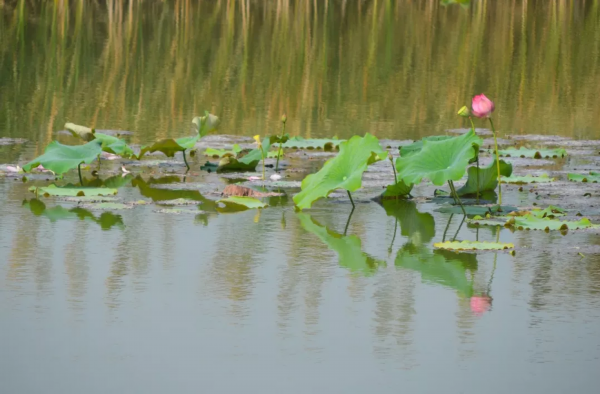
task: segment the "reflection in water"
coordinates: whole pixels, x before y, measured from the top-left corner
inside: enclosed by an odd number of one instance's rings
[[[186,130],[191,117],[206,109],[222,117],[222,132],[251,134],[279,129],[279,116],[287,110],[287,128],[291,135],[342,137],[370,132],[380,137],[396,137],[401,129],[410,138],[461,125],[455,113],[474,93],[485,92],[496,101],[498,124],[502,131],[521,133],[562,133],[574,136],[594,136],[599,119],[600,95],[595,94],[599,85],[600,15],[598,3],[590,1],[565,2],[531,1],[518,2],[477,1],[467,10],[439,5],[440,1],[245,1],[165,2],[158,6],[153,2],[115,0],[108,2],[50,2],[4,1],[0,18],[0,59],[11,59],[0,63],[0,91],[9,92],[14,99],[4,100],[0,112],[0,129],[9,136],[39,141],[39,151],[68,120],[96,127],[134,130],[133,142],[142,143]]]
[[[304,213],[298,212],[296,215],[304,229],[320,238],[330,249],[338,253],[340,266],[344,267],[354,272],[359,272],[366,275],[371,275],[380,267],[385,267],[385,261],[377,260],[366,253],[362,252],[361,240],[355,235],[342,235],[331,230],[321,225],[309,215]]]
[[[33,198],[33,199],[23,201],[23,207],[30,209],[34,215],[47,217],[51,222],[55,222],[59,220],[72,219],[76,218],[83,221],[87,220],[97,223],[104,230],[109,230],[115,226],[122,229],[124,226],[121,215],[116,215],[110,212],[103,212],[97,218],[91,211],[79,207],[68,209],[58,205],[51,208],[46,208],[46,206],[41,200]]]

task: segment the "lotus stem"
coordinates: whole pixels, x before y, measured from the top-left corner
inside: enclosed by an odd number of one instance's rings
[[[262,165],[262,179],[264,182],[266,178],[265,175],[265,160],[264,153],[261,146],[260,150],[261,148]]]
[[[388,156],[391,163],[394,175],[395,184],[399,183],[398,182],[397,175],[394,163],[393,158],[390,153],[390,155]]]
[[[187,151],[183,150],[183,158],[188,171],[190,170],[190,167],[187,161],[186,156],[186,152]]]
[[[453,242],[455,241],[462,226],[465,220],[466,216],[467,215],[464,215],[462,220],[459,226],[456,231],[454,236],[452,240]]]
[[[445,242],[446,234],[448,230],[452,219],[454,214],[451,214],[445,229],[443,235],[442,243],[443,242]]]
[[[348,191],[347,191],[349,198],[352,204],[353,210],[355,207],[355,203],[354,205],[353,199],[350,192]]]
[[[100,157],[102,155],[98,155],[97,159],[98,161],[98,171],[99,171],[101,166],[101,162]]]
[[[282,142],[283,136],[285,132],[285,122],[282,122],[283,125],[279,143],[278,153],[277,155],[276,166],[275,171],[278,172],[278,166],[280,158],[282,151]]]
[[[476,166],[477,164],[477,188],[476,201],[478,205],[479,203],[480,189],[479,177],[480,175],[479,158],[477,153]],[[475,126],[473,120],[471,116],[469,116],[469,120],[471,124],[471,129],[475,134]]]
[[[461,208],[465,216],[467,215],[466,211],[457,193],[452,180],[448,180],[449,185],[455,199],[457,201]]]
[[[348,217],[346,225],[344,231],[344,236],[346,236],[350,221],[354,211],[354,205]]]
[[[84,184],[82,178],[81,171],[81,167],[80,169],[81,164],[81,162],[78,166],[78,173],[80,184],[83,188]]]
[[[500,168],[499,159],[499,154],[498,149],[497,138],[493,122],[491,117],[488,117],[489,120],[493,134],[494,138],[495,148],[495,152],[497,168],[498,178],[499,199],[498,201],[500,207],[502,205],[502,201],[501,180]]]

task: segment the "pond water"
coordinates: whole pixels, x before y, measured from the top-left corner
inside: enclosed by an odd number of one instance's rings
[[[27,191],[51,183],[44,174],[23,183],[20,177],[0,176],[0,379],[3,393],[212,392],[465,392],[595,393],[600,384],[600,231],[512,231],[506,228],[462,223],[462,215],[439,212],[433,185],[425,183],[414,190],[415,200],[378,203],[371,200],[394,178],[388,163],[377,163],[364,174],[364,190],[355,193],[355,211],[343,192],[316,203],[312,209],[296,213],[291,196],[299,190],[286,184],[268,189],[287,193],[267,200],[269,208],[235,213],[215,213],[216,194],[235,179],[199,170],[207,158],[197,153],[187,175],[181,157],[152,156],[142,167],[125,161],[131,175],[121,178],[118,163],[103,160],[100,178],[123,179],[116,200],[131,203],[130,209],[102,211]],[[282,111],[288,114],[288,130],[293,136],[346,138],[366,132],[394,140],[412,139],[463,126],[455,111],[482,90],[496,101],[495,117],[502,135],[537,134],[574,138],[556,142],[531,138],[518,143],[539,146],[569,144],[568,158],[542,160],[510,159],[519,175],[548,173],[557,179],[554,187],[505,185],[505,204],[523,207],[561,205],[600,224],[600,186],[566,182],[566,172],[599,171],[600,3],[476,1],[470,8],[440,6],[436,1],[310,1],[106,2],[0,2],[0,138],[25,138],[30,142],[0,145],[0,164],[23,164],[40,153],[50,140],[79,143],[59,132],[67,120],[104,129],[131,130],[130,142],[141,145],[158,137],[185,136],[191,118],[206,109],[222,117],[220,133],[235,135],[223,145],[249,142],[242,137],[277,132]],[[515,256],[506,251],[478,254],[439,251],[432,244],[450,239],[514,242]],[[331,152],[286,153],[284,180],[297,181],[320,167]],[[178,198],[196,203],[173,209],[157,202]],[[76,170],[57,183],[77,182]],[[92,183],[90,168],[83,175]]]

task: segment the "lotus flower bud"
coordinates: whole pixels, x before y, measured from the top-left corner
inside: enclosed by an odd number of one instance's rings
[[[472,111],[473,115],[479,118],[489,118],[494,110],[495,108],[494,103],[490,100],[483,94],[475,96],[472,101]]]
[[[470,117],[471,114],[470,113],[469,109],[465,106],[464,106],[458,111],[458,115],[462,117]]]
[[[282,123],[285,124],[287,120],[287,117],[285,113],[284,113],[281,118]]]

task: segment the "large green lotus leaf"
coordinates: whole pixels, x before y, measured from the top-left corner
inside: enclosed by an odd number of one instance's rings
[[[47,196],[73,197],[80,196],[108,196],[117,194],[117,189],[107,188],[83,187],[78,187],[73,185],[69,185],[62,187],[58,187],[53,184],[45,187],[39,187],[33,186],[29,188],[29,191],[33,192],[39,195]]]
[[[40,156],[23,166],[23,170],[27,172],[40,165],[56,174],[61,175],[83,163],[88,164],[95,160],[102,153],[101,141],[97,140],[93,140],[83,145],[72,146],[64,145],[53,140],[46,148],[43,155]]]
[[[436,248],[451,250],[478,250],[482,251],[495,250],[514,249],[514,244],[510,243],[491,242],[487,242],[471,241],[466,240],[461,242],[459,241],[449,241],[437,243],[433,245]]]
[[[366,275],[371,275],[380,267],[385,267],[385,261],[377,260],[362,251],[361,240],[355,235],[343,235],[335,232],[320,224],[309,215],[298,211],[296,214],[303,228],[307,231],[315,235],[328,246],[328,248],[334,251],[338,254],[338,259],[339,265],[353,272],[357,272]]]
[[[64,127],[68,131],[74,136],[80,138],[85,141],[89,142],[95,139],[95,130],[88,127],[83,126],[72,123],[66,123]]]
[[[309,175],[302,181],[301,192],[294,196],[294,202],[300,210],[310,208],[314,201],[327,196],[336,189],[343,189],[352,192],[361,187],[363,173],[369,165],[376,161],[387,158],[388,153],[381,147],[377,138],[367,132],[364,137],[356,136],[340,144],[340,151],[337,156],[327,161],[317,173]]]
[[[422,246],[418,247],[410,243],[405,245],[398,251],[395,262],[395,265],[400,268],[413,270],[420,273],[422,281],[442,285],[454,289],[464,296],[469,298],[473,293],[473,282],[467,278],[467,269],[476,269],[477,265],[476,255],[467,253],[460,253],[445,251],[443,250],[432,252],[432,250]]]
[[[412,237],[418,234],[423,243],[429,242],[435,235],[435,222],[433,216],[429,213],[418,212],[416,202],[405,200],[383,200],[380,204],[385,210],[387,215],[397,218],[400,224],[401,232],[401,236]]]
[[[102,142],[102,150],[106,152],[122,156],[128,158],[134,156],[133,150],[127,145],[125,141],[116,137],[105,134],[99,133],[94,133],[95,137]]]
[[[398,183],[387,186],[385,191],[381,195],[381,200],[386,200],[402,198],[407,198],[412,190],[414,185],[413,184],[407,185],[401,179]]]
[[[396,166],[398,173],[398,177],[408,184],[412,183],[416,184],[420,183],[423,178],[428,178],[434,184],[440,186],[450,180],[455,181],[461,179],[464,174],[469,161],[477,156],[478,148],[482,142],[481,138],[477,137],[472,130],[463,135],[439,141],[424,141],[422,149],[418,152],[405,157],[399,157],[396,161]]]
[[[263,157],[267,158],[271,145],[270,138],[268,137],[263,139],[261,146],[252,150],[242,157],[233,157],[225,156],[220,162],[216,172],[233,171],[253,171],[256,167]]]
[[[283,148],[300,149],[315,149],[332,150],[339,146],[345,140],[333,139],[305,139],[301,137],[293,137],[282,144]]]
[[[523,147],[518,149],[514,148],[500,149],[498,152],[500,156],[509,157],[533,158],[537,159],[548,158],[559,158],[566,157],[567,153],[565,149],[560,148],[554,149],[531,149]],[[494,151],[489,150],[490,154]]]
[[[479,169],[475,166],[469,167],[467,171],[468,175],[467,183],[457,190],[458,196],[476,195],[479,188],[479,193],[487,191],[494,191],[498,184],[498,175],[496,158],[488,167],[480,167]],[[508,177],[512,175],[512,164],[507,163],[500,159],[500,172],[501,176]]]
[[[176,139],[169,138],[160,140],[149,146],[145,146],[141,148],[140,154],[138,155],[138,159],[140,159],[147,153],[152,153],[158,151],[162,152],[168,157],[174,157],[175,153],[184,151],[193,148],[195,144],[201,137],[199,134],[194,136],[188,137],[184,137]]]
[[[568,174],[568,180],[572,181],[583,182],[598,183],[600,180],[600,173],[596,172],[590,172],[589,175],[586,175],[571,173]]]
[[[556,178],[551,178],[546,174],[542,174],[539,176],[526,175],[524,176],[518,176],[512,175],[508,177],[502,176],[501,181],[504,185],[505,183],[512,184],[517,184],[540,183],[546,183],[553,182]]]
[[[200,138],[208,134],[208,133],[217,129],[220,123],[220,119],[215,115],[211,114],[207,111],[205,111],[205,115],[201,117],[194,117],[192,121],[192,130],[198,134]]]
[[[257,199],[250,197],[232,196],[227,198],[216,201],[223,204],[225,208],[217,207],[217,211],[222,212],[232,212],[243,211],[249,209],[259,209],[267,207],[268,205]]]
[[[411,144],[399,147],[400,152],[400,156],[407,157],[413,154],[420,152],[423,147],[425,141],[442,141],[447,140],[453,138],[453,136],[441,135],[437,136],[424,137],[420,140],[416,141]]]

